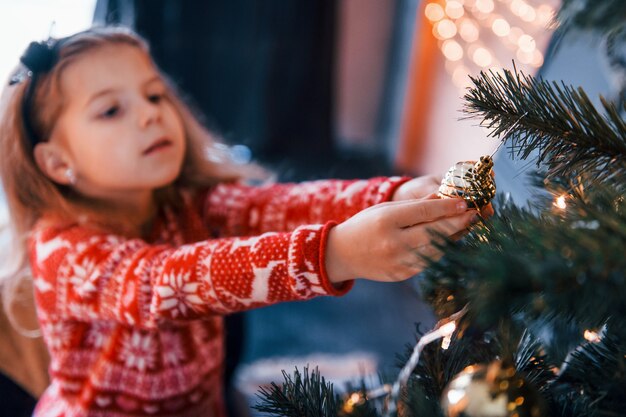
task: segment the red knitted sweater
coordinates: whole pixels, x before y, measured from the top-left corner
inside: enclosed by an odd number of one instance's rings
[[[320,295],[342,295],[351,287],[350,282],[338,290],[329,282],[324,270],[324,253],[328,232],[335,222],[340,222],[369,206],[388,200],[397,186],[405,180],[400,178],[377,178],[366,181],[321,181],[253,187],[236,184],[220,184],[198,200],[188,199],[183,209],[176,211],[165,208],[154,225],[153,239],[131,239],[95,230],[83,225],[56,227],[38,225],[29,243],[40,324],[51,358],[50,372],[52,382],[38,403],[35,415],[48,417],[65,416],[223,416],[221,374],[224,357],[222,315],[289,300],[304,300]]]

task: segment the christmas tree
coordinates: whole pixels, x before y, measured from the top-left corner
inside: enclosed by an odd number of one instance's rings
[[[466,116],[476,118],[504,143],[513,158],[524,159],[534,158],[537,166],[534,182],[540,192],[532,203],[520,208],[498,195],[495,200],[496,214],[476,225],[462,241],[440,243],[445,256],[429,266],[421,278],[425,295],[441,320],[434,331],[418,335],[419,343],[399,361],[403,368],[397,380],[377,388],[355,387],[348,396],[338,395],[316,370],[284,374],[286,381],[261,390],[258,410],[279,416],[378,416],[559,417],[626,416],[626,120],[626,100],[623,85],[615,98],[603,99],[597,109],[582,89],[525,75],[515,69],[501,73],[487,72],[472,78],[473,85],[464,97]],[[619,55],[626,32],[626,1],[564,0],[559,14],[560,32],[594,30],[606,36],[606,50],[611,64],[624,73],[626,63]],[[483,187],[478,182],[464,191]]]

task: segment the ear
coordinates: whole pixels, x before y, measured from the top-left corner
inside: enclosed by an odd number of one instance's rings
[[[55,143],[50,141],[37,144],[34,149],[34,158],[37,165],[44,174],[50,179],[58,184],[67,185],[71,185],[71,178],[68,178],[67,172],[73,165],[65,150]]]

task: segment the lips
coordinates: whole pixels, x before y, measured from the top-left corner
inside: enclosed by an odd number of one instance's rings
[[[152,143],[149,147],[144,150],[142,154],[145,156],[155,153],[161,150],[169,147],[172,146],[172,142],[169,139],[165,138],[161,138]]]

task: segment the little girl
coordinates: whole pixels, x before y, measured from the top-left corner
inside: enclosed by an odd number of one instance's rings
[[[51,356],[51,384],[40,399],[35,416],[224,416],[221,375],[224,358],[222,318],[225,314],[289,300],[304,300],[320,295],[346,294],[356,277],[382,281],[401,281],[422,270],[422,256],[437,256],[430,231],[452,236],[462,232],[477,216],[459,199],[440,200],[430,194],[435,186],[430,178],[378,178],[355,181],[333,180],[251,187],[241,181],[254,170],[230,162],[224,145],[218,145],[177,96],[151,59],[144,41],[122,28],[91,29],[60,40],[31,44],[4,93],[0,117],[1,174],[9,207],[16,251],[3,271],[4,291],[16,286],[15,280],[30,268],[40,325]]]

